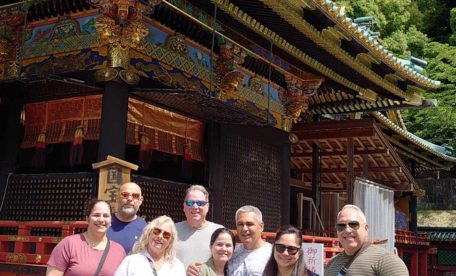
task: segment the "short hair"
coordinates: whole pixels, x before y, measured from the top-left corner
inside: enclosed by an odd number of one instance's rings
[[[109,203],[103,200],[101,200],[97,198],[91,198],[86,201],[84,205],[84,214],[86,218],[88,218],[93,210],[96,204],[100,203],[98,202],[103,202],[108,205],[110,214],[112,215],[112,212],[111,207]]]
[[[263,222],[262,218],[262,214],[260,210],[256,207],[251,205],[246,205],[241,207],[236,211],[235,218],[236,223],[237,223],[238,217],[241,213],[245,213],[252,212],[255,214],[257,218],[259,223],[261,223]]]
[[[362,223],[366,223],[367,222],[366,217],[364,213],[358,206],[352,204],[348,204],[342,207],[342,208],[337,215],[337,220],[338,220],[342,211],[346,209],[351,209],[356,211],[359,219],[360,219]]]
[[[185,199],[191,191],[199,191],[203,193],[207,202],[209,201],[209,194],[205,187],[201,185],[192,185],[186,190],[185,195]]]
[[[177,231],[174,223],[172,219],[166,215],[162,215],[149,222],[147,226],[143,230],[138,240],[134,245],[131,254],[142,252],[147,252],[149,241],[149,237],[151,233],[154,228],[159,227],[165,224],[169,224],[171,227],[172,236],[168,246],[165,251],[164,258],[165,262],[172,263],[176,255],[176,249],[178,237]]]
[[[291,276],[307,275],[304,273],[307,271],[304,259],[303,249],[301,246],[302,242],[302,234],[300,230],[295,227],[291,225],[285,225],[277,229],[272,252],[271,256],[265,267],[263,275],[267,276],[274,275],[278,275],[278,267],[277,262],[274,255],[275,249],[275,245],[282,235],[287,234],[291,234],[295,236],[298,242],[298,246],[301,247],[298,251],[299,257],[292,271]]]

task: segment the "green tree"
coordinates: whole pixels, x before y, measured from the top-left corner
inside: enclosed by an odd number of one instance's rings
[[[428,108],[407,110],[403,112],[409,131],[424,139],[436,144],[446,146],[453,148],[453,155],[455,155],[456,145],[456,47],[436,42],[429,42],[424,49],[424,59],[428,61],[427,72],[430,78],[441,81],[441,86],[437,89],[430,91],[425,94],[425,98],[434,98],[438,100],[438,106],[435,108]]]

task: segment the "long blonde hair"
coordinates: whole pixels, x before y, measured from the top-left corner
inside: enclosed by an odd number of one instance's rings
[[[142,252],[147,252],[149,243],[149,237],[153,229],[157,227],[158,228],[165,224],[169,224],[171,226],[172,236],[169,242],[168,246],[165,250],[164,257],[164,261],[169,263],[173,263],[173,259],[175,258],[176,254],[176,249],[178,237],[177,236],[177,231],[175,225],[173,221],[170,217],[164,215],[156,218],[149,223],[143,230],[140,237],[134,245],[132,250],[132,254]]]

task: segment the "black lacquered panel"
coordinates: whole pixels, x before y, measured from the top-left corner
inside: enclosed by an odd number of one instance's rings
[[[244,205],[253,205],[259,208],[262,212],[266,231],[274,231],[280,226],[281,218],[281,173],[280,169],[281,155],[280,147],[269,144],[259,139],[255,139],[235,134],[229,134],[224,136],[222,146],[225,150],[224,171],[224,182],[222,196],[223,205],[222,214],[223,224],[233,229],[235,228],[235,213],[238,208]]]
[[[24,174],[12,175],[9,179],[0,216],[1,220],[32,221],[70,221],[85,220],[83,209],[85,202],[96,195],[96,189],[98,181],[98,175],[95,173],[71,173],[67,174]]]
[[[163,215],[170,216],[175,223],[186,219],[183,210],[183,203],[186,190],[190,185],[149,177],[138,175],[132,175],[132,181],[136,183],[141,187],[144,199],[143,204],[142,204],[138,213],[140,216],[145,217],[145,220],[149,222],[158,216]]]

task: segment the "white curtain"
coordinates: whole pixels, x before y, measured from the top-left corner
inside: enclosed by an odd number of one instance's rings
[[[371,181],[360,178],[356,178],[354,184],[354,204],[362,209],[366,216],[367,222],[369,225],[369,240],[382,240],[387,239],[386,248],[392,251],[394,250],[394,237],[395,233],[394,226],[395,219],[394,217],[395,213],[394,206],[394,190]]]

